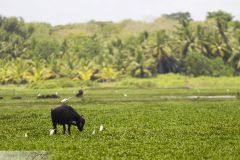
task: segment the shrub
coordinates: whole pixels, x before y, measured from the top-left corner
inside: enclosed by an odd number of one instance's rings
[[[147,79],[141,80],[143,79],[138,79],[138,80],[134,78],[135,79],[127,79],[120,82],[120,86],[129,87],[145,88],[153,88],[157,87],[157,84],[153,81],[151,79]]]
[[[34,82],[28,85],[31,88],[37,89],[41,89],[58,88],[70,88],[84,86],[96,86],[97,84],[97,82],[90,81],[74,80],[67,78],[58,78],[60,79],[46,80],[40,80],[36,82]]]
[[[232,67],[225,65],[221,58],[210,59],[201,54],[196,53],[192,53],[188,55],[184,61],[184,72],[188,75],[198,76],[202,75],[211,76],[232,76],[234,71]]]

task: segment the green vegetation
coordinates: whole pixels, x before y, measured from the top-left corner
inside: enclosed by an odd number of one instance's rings
[[[74,88],[78,88],[82,87],[89,88],[97,87],[108,88],[127,88],[132,89],[130,88],[155,89],[167,89],[165,90],[174,89],[185,89],[190,91],[191,89],[195,90],[199,89],[200,90],[205,89],[212,90],[221,89],[226,91],[228,89],[232,90],[236,90],[240,89],[240,77],[209,77],[203,76],[195,77],[185,76],[178,74],[165,74],[163,75],[159,75],[153,78],[143,78],[145,79],[131,77],[125,78],[115,82],[109,82],[107,81],[102,83],[98,83],[93,81],[82,81],[63,78],[48,80],[42,80],[32,83],[28,85],[19,85],[23,88],[34,89],[36,90],[41,89],[56,89],[61,88],[65,89],[73,87]],[[6,84],[6,88],[9,88],[9,85]],[[5,87],[3,84],[2,88]],[[13,86],[14,89],[14,85]]]
[[[75,88],[49,89],[33,89],[22,87],[9,86],[1,88],[0,93],[4,98],[0,104],[0,150],[44,150],[48,152],[50,157],[54,159],[163,159],[238,159],[240,155],[239,151],[240,117],[239,119],[240,109],[239,100],[193,100],[180,100],[173,101],[160,99],[159,95],[179,95],[196,93],[196,89],[143,89],[111,88],[90,88],[85,91],[85,95],[83,99],[72,98],[70,103],[79,112],[84,115],[86,122],[85,130],[81,133],[73,126],[71,136],[61,134],[62,129],[59,125],[59,135],[50,136],[49,131],[52,127],[50,119],[50,109],[59,105],[59,99],[46,99],[40,100],[36,98],[37,93],[53,93],[57,91],[61,97],[73,96]],[[202,89],[197,93],[202,95],[216,92],[220,93],[226,92],[226,89],[212,90]],[[98,130],[99,124],[104,124],[104,131],[91,135],[95,126]],[[22,100],[11,100],[10,98],[15,95],[22,95]],[[123,96],[124,92],[128,94],[128,97]],[[24,137],[26,132],[29,137]],[[236,92],[240,89],[233,91]]]
[[[208,13],[205,21],[199,22],[193,21],[190,14],[182,12],[165,15],[150,23],[128,20],[117,23],[92,21],[82,24],[73,24],[58,26],[54,26],[44,23],[27,23],[21,18],[0,16],[0,96],[4,96],[0,101],[0,150],[44,150],[48,152],[50,158],[57,159],[239,159],[240,111],[239,99],[240,95],[240,78],[238,77],[240,69],[240,21],[234,20],[231,14],[221,11]],[[50,116],[50,109],[60,104],[60,99],[37,99],[37,94],[54,94],[57,92],[61,98],[72,97],[70,104],[86,118],[86,124],[84,132],[80,133],[74,127],[71,136],[61,134],[61,127],[58,135],[50,136],[49,131],[52,127]],[[229,100],[225,99],[184,99],[184,97],[193,95],[237,95],[236,99]],[[104,125],[104,131],[91,135],[94,127],[99,127],[100,123]],[[78,90],[83,87],[84,91],[84,98],[78,98],[74,96]],[[167,98],[171,95],[181,97],[175,99]],[[12,99],[13,96],[21,96],[23,99]]]
[[[221,11],[209,12],[205,21],[200,22],[192,21],[190,13],[175,13],[163,16],[150,23],[128,20],[117,23],[92,21],[82,24],[73,24],[58,26],[53,26],[43,23],[25,23],[23,19],[14,17],[0,17],[0,84],[20,84],[31,83],[43,80],[62,78],[66,78],[76,80],[89,81],[87,80],[106,82],[115,81],[125,77],[137,77],[142,78],[151,77],[155,77],[159,74],[168,73],[176,73],[197,76],[228,76],[239,75],[239,71],[240,63],[239,59],[240,51],[240,21],[234,20],[231,14]]]
[[[178,89],[182,88],[189,89],[208,89],[212,90],[217,89],[239,89],[240,87],[240,78],[238,77],[205,77],[207,76],[192,77],[180,75],[172,74],[165,74],[163,75],[158,75],[157,77],[153,78],[140,79],[138,78],[126,78],[120,81],[115,83],[105,84],[101,84],[101,86],[109,86],[122,87],[126,87],[145,88],[149,88],[174,89]]]

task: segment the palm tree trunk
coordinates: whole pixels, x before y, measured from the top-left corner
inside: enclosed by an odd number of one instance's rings
[[[144,73],[144,69],[142,65],[140,68],[140,77],[143,78],[145,77]]]
[[[161,74],[164,73],[164,67],[162,58],[158,61],[157,66],[157,72]]]
[[[206,49],[207,53],[207,57],[209,57],[209,58],[213,56],[213,55],[210,48],[207,44],[203,43],[203,47]]]
[[[186,57],[188,53],[188,49],[191,43],[192,42],[187,42],[184,46],[182,50],[182,55],[184,59]]]
[[[223,59],[225,63],[226,63],[229,58],[231,55],[232,48],[230,47],[228,39],[224,32],[224,30],[222,26],[221,22],[218,21],[217,24],[219,32],[219,33],[221,36],[226,46],[227,50],[224,54],[224,55]]]

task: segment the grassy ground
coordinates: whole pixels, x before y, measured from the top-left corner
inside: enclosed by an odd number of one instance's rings
[[[84,132],[80,133],[73,127],[71,136],[58,134],[59,135],[49,136],[49,130],[52,128],[50,118],[50,109],[59,105],[59,99],[49,100],[37,100],[36,96],[38,92],[45,93],[54,93],[57,91],[61,97],[73,96],[77,88],[59,89],[47,89],[35,90],[24,88],[9,87],[0,89],[0,94],[5,97],[0,103],[0,150],[43,150],[48,151],[50,158],[57,159],[203,159],[207,158],[214,159],[236,159],[240,158],[240,104],[239,100],[211,100],[207,101],[201,100],[179,100],[175,101],[169,100],[161,100],[158,96],[164,94],[190,94],[195,93],[202,94],[227,92],[223,89],[210,91],[212,90],[201,89],[200,93],[190,89],[126,89],[120,88],[104,89],[96,88],[88,89],[83,99],[72,98],[70,104],[86,118],[86,124]],[[100,124],[104,125],[105,131],[91,135],[94,127],[99,128]],[[21,95],[23,99],[19,100],[11,100],[12,95]],[[25,133],[29,134],[27,138],[23,137]],[[59,125],[59,132],[63,128]],[[122,96],[127,93],[127,97]]]
[[[157,88],[182,88],[197,89],[201,88],[202,89],[213,89],[211,88],[220,89],[233,89],[240,88],[240,77],[207,77],[203,76],[197,77],[192,77],[175,74],[167,74],[165,75],[158,75],[157,77],[153,78],[146,79],[132,78],[123,79],[123,80],[118,82],[113,85],[116,86],[125,86],[134,87],[132,86],[143,88],[150,88],[148,87]]]
[[[86,82],[76,81],[69,79],[64,78],[44,81],[39,81],[29,85],[27,85],[28,88],[37,89],[43,89],[66,88],[70,88],[82,86],[98,87],[113,88],[111,87],[118,88],[147,88],[170,89],[183,89],[181,88],[190,89],[226,89],[240,89],[240,77],[203,77],[205,76],[197,77],[192,77],[175,74],[167,74],[163,75],[158,75],[157,77],[153,78],[141,78],[143,79],[135,78],[124,78],[118,81],[109,83],[98,83],[94,81],[90,81]]]
[[[182,99],[172,100],[160,98],[164,95],[236,95],[239,90],[237,78],[223,78],[218,81],[218,87],[204,87],[202,80],[193,78],[187,82],[191,84],[195,81],[200,84],[200,87],[182,87],[170,85],[174,79],[170,81],[168,87],[159,87],[163,80],[158,77],[158,80],[153,81],[152,79],[140,80],[130,79],[115,83],[102,85],[103,88],[91,87],[86,89],[84,98],[80,99],[75,98],[74,95],[79,87],[71,88],[34,89],[28,86],[2,86],[0,90],[0,96],[4,97],[0,102],[0,150],[48,151],[49,158],[58,159],[240,159],[240,103],[239,99],[229,100],[186,100]],[[52,94],[57,92],[61,98],[72,97],[70,103],[79,113],[83,114],[86,120],[85,130],[81,133],[73,126],[71,136],[61,134],[62,129],[59,125],[59,134],[52,136],[49,135],[49,131],[52,127],[50,116],[50,109],[59,105],[60,99],[46,99],[40,100],[36,98],[37,93],[48,94]],[[143,84],[148,83],[157,83],[157,87],[152,86],[146,90],[145,87],[137,89],[137,85],[131,83]],[[104,132],[97,131],[95,135],[91,135],[94,128],[98,129],[101,123],[104,125]],[[16,100],[11,99],[12,96],[22,96],[22,99]],[[210,78],[206,78],[205,84],[213,83]],[[175,84],[182,84],[182,77]],[[232,79],[232,86],[228,85]],[[26,132],[29,137],[24,137]]]

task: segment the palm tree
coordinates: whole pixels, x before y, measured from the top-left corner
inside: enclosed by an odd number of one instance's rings
[[[145,50],[140,46],[139,46],[136,48],[134,60],[130,63],[127,69],[128,70],[130,70],[132,76],[143,78],[147,77],[151,77],[155,75],[156,75],[156,67],[154,58],[149,54],[147,54]]]
[[[178,27],[176,33],[178,37],[177,38],[177,42],[179,43],[178,47],[180,47],[180,53],[183,59],[184,58],[188,55],[188,53],[190,48],[193,43],[194,43],[196,35],[195,37],[195,34],[193,28],[191,28],[190,24],[190,20],[186,19],[183,19],[179,21],[180,25],[180,27]]]
[[[101,80],[107,82],[116,80],[118,78],[119,72],[115,71],[112,67],[108,66],[109,67],[105,67],[101,69],[99,74],[98,75],[100,79]]]
[[[111,46],[109,46],[109,53],[112,55],[113,59],[113,64],[116,69],[117,67],[117,70],[121,70],[126,67],[124,65],[123,63],[126,58],[127,58],[125,52],[123,51],[124,49],[124,45],[121,39],[119,38],[116,39],[111,42]]]
[[[59,76],[61,77],[65,77],[74,78],[76,73],[75,74],[75,70],[77,70],[80,62],[80,60],[77,54],[75,54],[71,52],[66,52],[68,53],[65,53],[62,57],[60,61],[60,63],[58,67],[59,67]]]
[[[76,75],[75,78],[77,78],[81,79],[85,81],[91,80],[91,79],[93,75],[95,70],[95,66],[94,61],[87,60],[85,59],[81,59],[78,66],[75,70]]]
[[[233,16],[231,14],[224,12],[220,10],[221,11],[212,12],[208,12],[207,19],[214,19],[216,21],[216,25],[219,33],[226,49],[225,50],[223,58],[223,59],[226,63],[228,59],[231,55],[232,49],[232,47],[230,46],[229,39],[227,36],[227,32],[229,28],[229,22],[231,22],[233,18]]]
[[[33,63],[34,66],[32,67],[28,74],[25,75],[28,81],[31,82],[35,82],[41,80],[43,75],[44,69],[43,71],[44,66],[44,62],[42,61],[37,61]]]
[[[167,34],[166,31],[162,30],[157,32],[154,38],[154,44],[152,47],[152,51],[151,51],[156,61],[157,65],[157,72],[160,73],[165,73],[173,71],[174,61],[173,55],[172,57],[170,54],[171,51],[170,46],[170,38]]]
[[[235,74],[238,75],[240,74],[240,49],[236,52],[234,52],[228,60],[229,63],[232,64],[232,65],[235,70]]]
[[[216,56],[212,51],[211,46],[213,42],[214,38],[214,34],[212,33],[215,31],[212,31],[208,28],[210,27],[205,27],[201,25],[199,25],[197,26],[196,37],[197,35],[196,39],[197,47],[198,48],[200,53],[202,53],[206,56],[210,58]]]

